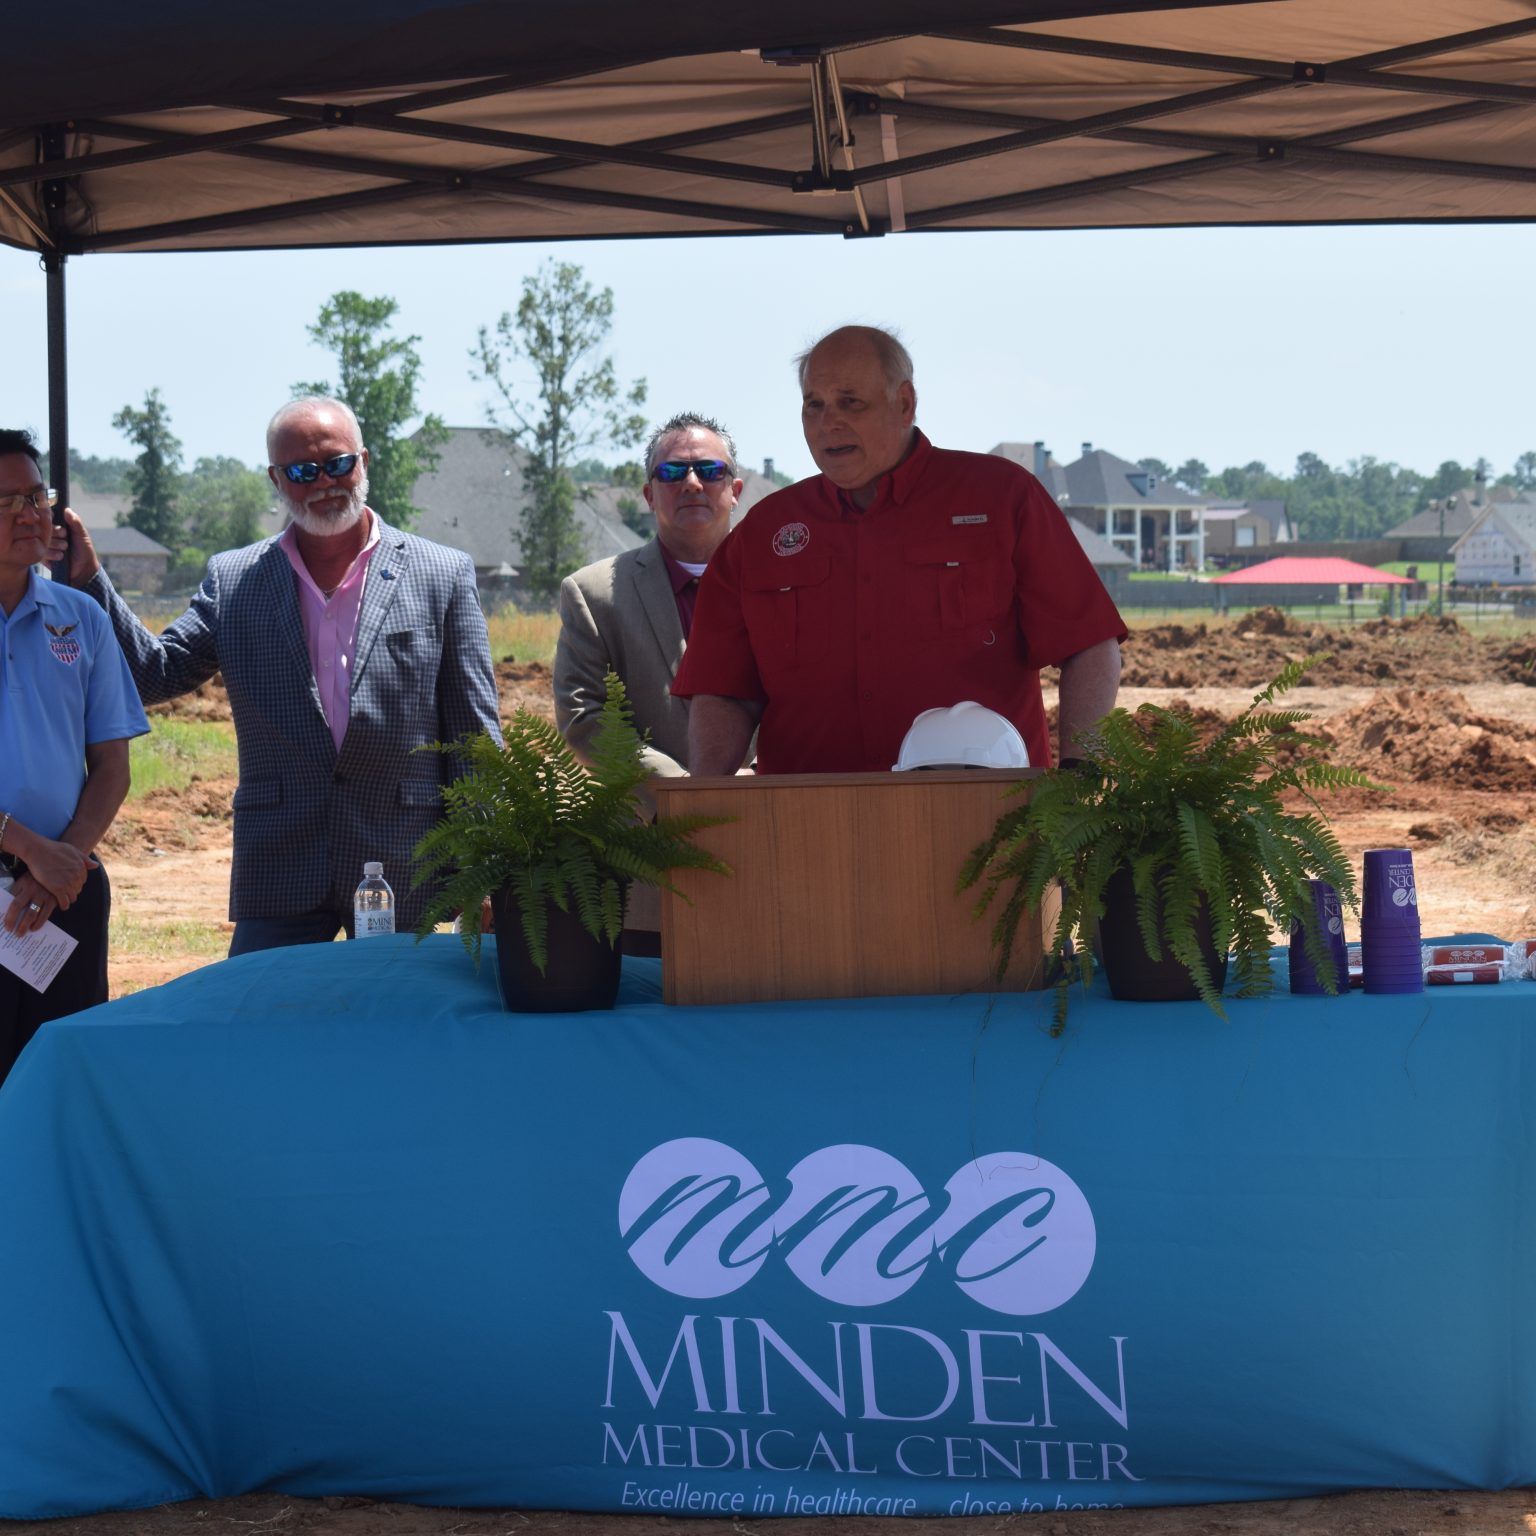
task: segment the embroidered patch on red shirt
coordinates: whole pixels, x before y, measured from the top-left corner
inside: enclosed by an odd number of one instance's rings
[[[808,526],[802,522],[795,522],[783,526],[773,536],[772,547],[777,555],[784,556],[793,555],[804,550],[809,543],[810,533]]]

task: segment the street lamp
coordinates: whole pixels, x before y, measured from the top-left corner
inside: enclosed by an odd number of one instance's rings
[[[1438,580],[1436,612],[1440,616],[1444,616],[1444,560],[1445,556],[1444,541],[1446,514],[1454,504],[1454,498],[1446,497],[1440,502],[1439,517],[1439,547],[1437,564]]]

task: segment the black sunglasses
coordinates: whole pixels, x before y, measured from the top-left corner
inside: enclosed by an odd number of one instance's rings
[[[658,464],[653,472],[653,477],[663,483],[672,484],[685,480],[690,471],[695,472],[702,483],[714,483],[732,474],[730,465],[717,459],[663,461]]]
[[[334,457],[320,464],[312,461],[277,466],[290,482],[298,484],[314,483],[322,471],[333,480],[339,480],[349,475],[360,457],[360,453],[346,453]]]

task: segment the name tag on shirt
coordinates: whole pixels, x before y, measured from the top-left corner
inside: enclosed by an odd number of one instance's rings
[[[988,514],[973,514],[969,515],[953,515],[951,521],[953,525],[967,525],[986,524],[988,520]]]

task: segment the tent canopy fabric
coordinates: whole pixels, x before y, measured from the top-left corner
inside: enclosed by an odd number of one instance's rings
[[[1211,578],[1213,584],[1240,585],[1379,585],[1412,584],[1409,578],[1340,557],[1290,557],[1277,558]]]
[[[34,10],[11,37],[0,117],[0,241],[46,254],[772,232],[872,235],[915,230],[1452,220],[1525,220],[1536,217],[1536,0],[1241,0],[1192,6],[1185,0],[731,0],[678,0],[662,12],[614,0],[340,0],[319,8],[286,0],[150,0],[133,7],[82,0]]]

